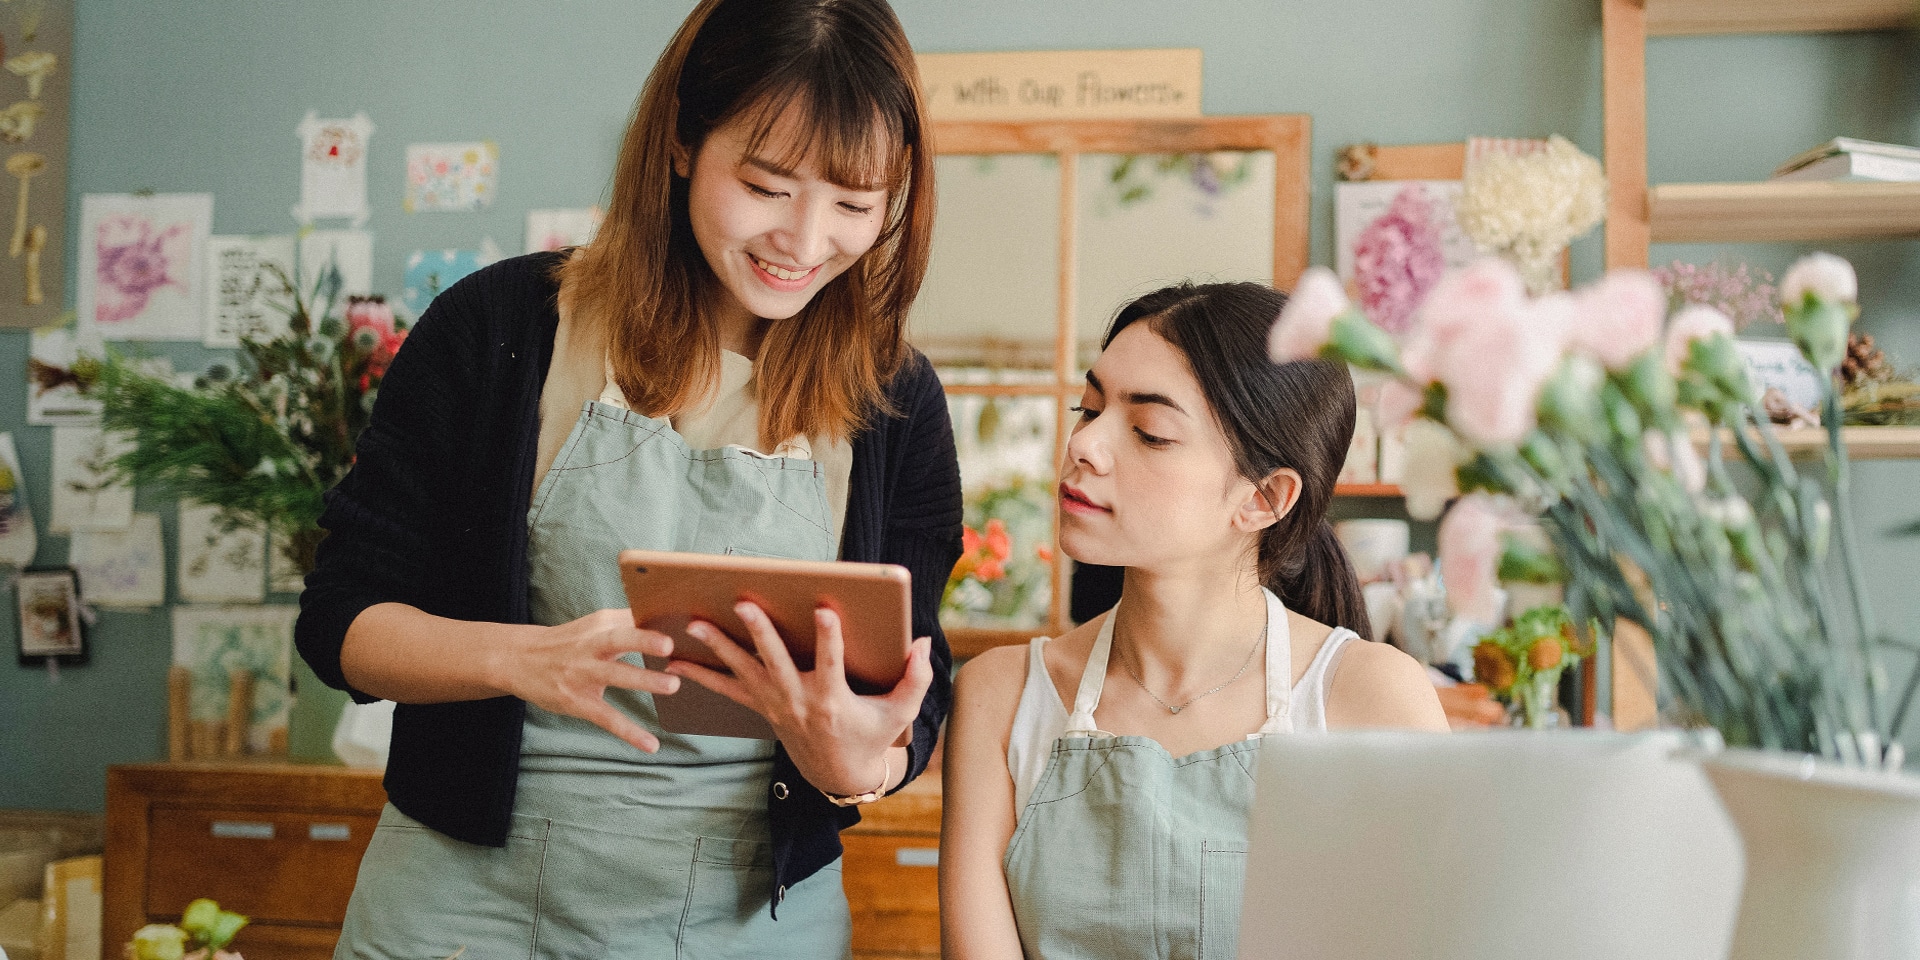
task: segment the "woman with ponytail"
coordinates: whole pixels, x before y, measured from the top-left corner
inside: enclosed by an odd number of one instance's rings
[[[1357,580],[1324,516],[1355,425],[1355,396],[1345,367],[1319,360],[1274,366],[1265,356],[1266,334],[1286,295],[1259,284],[1179,285],[1151,293],[1121,309],[1089,374],[1058,487],[1061,549],[1080,562],[1124,567],[1124,587],[1114,609],[1061,636],[979,655],[960,674],[947,741],[940,889],[946,957],[1234,957],[1254,768],[1262,735],[1346,728],[1448,729],[1425,670],[1397,649],[1362,639],[1370,631]]]

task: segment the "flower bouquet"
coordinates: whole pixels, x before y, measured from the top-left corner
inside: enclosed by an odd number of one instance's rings
[[[1494,698],[1515,708],[1515,721],[1536,730],[1558,725],[1560,715],[1555,699],[1561,675],[1589,652],[1582,646],[1564,606],[1542,606],[1526,611],[1506,627],[1489,634],[1473,650],[1476,681],[1486,686]]]
[[[381,297],[340,297],[341,275],[330,265],[304,294],[279,267],[271,267],[259,278],[287,316],[286,332],[269,339],[242,338],[240,372],[216,366],[187,386],[145,370],[135,361],[112,355],[83,372],[102,405],[102,427],[130,435],[133,448],[115,462],[119,473],[133,484],[161,486],[180,496],[218,507],[223,524],[267,528],[296,571],[308,572],[322,532],[317,528],[325,494],[351,467],[355,440],[366,424],[385,371],[405,339],[406,326]]]
[[[1667,319],[1667,294],[1645,271],[1614,271],[1584,290],[1530,297],[1516,268],[1489,258],[1445,278],[1420,309],[1401,344],[1348,304],[1331,271],[1310,270],[1273,329],[1270,351],[1277,362],[1320,356],[1388,374],[1387,419],[1412,420],[1429,438],[1408,483],[1439,488],[1409,491],[1409,506],[1467,494],[1442,523],[1442,541],[1498,537],[1505,524],[1488,516],[1533,516],[1545,529],[1567,579],[1566,604],[1575,623],[1635,622],[1654,638],[1664,713],[1681,724],[1714,726],[1729,744],[1802,752],[1871,768],[1900,766],[1898,741],[1920,673],[1895,696],[1878,653],[1884,641],[1862,588],[1859,556],[1849,517],[1847,453],[1839,432],[1838,392],[1828,383],[1822,417],[1830,426],[1822,476],[1803,475],[1789,460],[1756,402],[1726,316],[1710,307],[1689,306]],[[1780,285],[1784,317],[1795,342],[1817,370],[1838,368],[1857,309],[1855,276],[1844,260],[1817,254],[1797,264]],[[1492,594],[1495,564],[1481,563],[1474,582],[1448,582],[1449,594],[1469,603]],[[1827,574],[1835,556],[1844,575],[1837,590]],[[1499,556],[1491,542],[1475,556]]]
[[[221,909],[214,900],[202,898],[189,904],[179,924],[150,924],[137,930],[124,949],[125,960],[243,960],[240,954],[226,949],[249,920],[246,916]]]
[[[1006,486],[991,488],[969,499],[963,531],[963,553],[952,569],[942,600],[942,613],[959,618],[969,626],[994,627],[1025,627],[1044,620],[1052,550],[1046,541],[1050,539],[1051,503],[1044,484],[1018,476]],[[1029,549],[1016,548],[1019,543],[1035,544]]]

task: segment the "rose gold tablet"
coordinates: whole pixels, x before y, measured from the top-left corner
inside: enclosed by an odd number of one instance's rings
[[[824,606],[839,613],[843,631],[847,680],[856,693],[889,691],[903,675],[911,639],[910,573],[902,566],[887,564],[803,561],[749,556],[626,550],[618,556],[623,582],[636,625],[668,634],[674,641],[673,657],[724,670],[725,666],[702,642],[685,633],[692,620],[709,621],[752,652],[751,636],[732,608],[742,599],[757,603],[774,622],[800,670],[813,668],[815,609]],[[772,729],[760,715],[689,680],[674,694],[653,697],[661,724],[668,731],[685,734],[773,739]],[[645,656],[649,669],[664,669],[667,659]]]

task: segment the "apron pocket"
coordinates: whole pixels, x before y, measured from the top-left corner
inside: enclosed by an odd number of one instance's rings
[[[1236,957],[1244,892],[1248,844],[1244,841],[1210,841],[1202,841],[1202,852],[1198,957],[1202,960],[1231,960]]]
[[[838,860],[781,894],[779,921],[771,917],[773,886],[772,846],[769,842],[709,837],[697,837],[676,957],[698,959],[739,957],[757,960],[772,956],[825,960],[850,955],[850,922]]]
[[[339,958],[444,957],[464,947],[471,960],[530,956],[534,943],[539,879],[544,865],[549,821],[514,814],[505,848],[478,846],[455,840],[417,822],[389,804],[384,810],[361,865],[336,954]]]

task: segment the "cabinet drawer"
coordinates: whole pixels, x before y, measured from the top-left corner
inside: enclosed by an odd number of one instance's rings
[[[338,926],[342,922],[360,862],[378,819],[374,814],[227,810],[155,806],[150,811],[145,910],[150,917],[175,918],[197,897],[211,897],[225,907],[263,922]]]
[[[940,952],[937,865],[938,836],[862,833],[844,833],[843,882],[852,913],[852,943],[855,953],[937,957]]]

